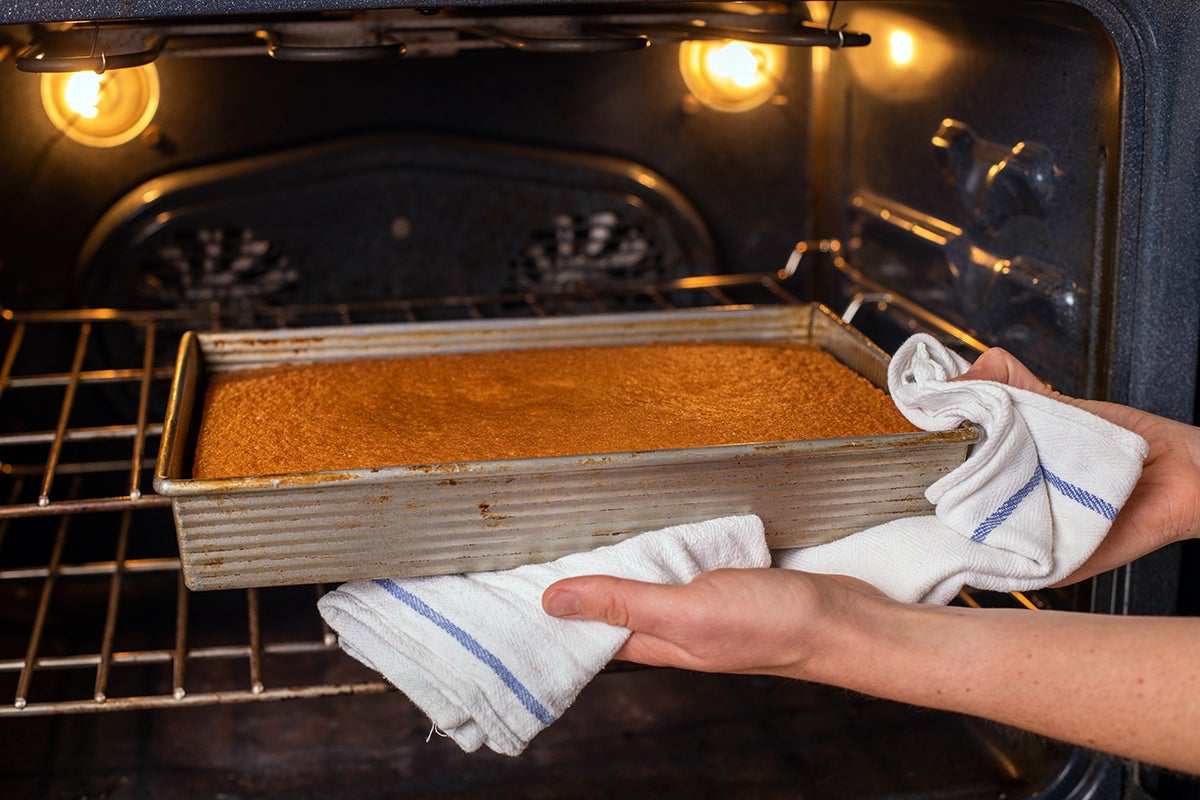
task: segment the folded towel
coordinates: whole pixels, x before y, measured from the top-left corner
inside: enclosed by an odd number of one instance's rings
[[[347,652],[391,681],[467,752],[485,745],[497,752],[517,756],[540,731],[560,716],[626,640],[630,631],[598,622],[562,620],[545,614],[541,606],[541,594],[553,581],[574,575],[604,574],[658,583],[685,584],[701,572],[721,567],[765,567],[771,564],[760,519],[747,514],[647,532],[592,551],[569,555],[549,563],[523,566],[508,571],[406,579],[349,582],[322,597],[317,606]]]
[[[1072,574],[1095,550],[1138,480],[1148,446],[1140,436],[1075,407],[1038,394],[987,381],[949,381],[969,368],[967,362],[926,334],[916,334],[902,345],[889,366],[889,387],[896,404],[912,423],[926,430],[949,430],[966,421],[980,424],[987,437],[960,466],[931,485],[925,494],[936,514],[892,521],[827,544],[776,552],[776,566],[812,572],[849,575],[867,581],[897,600],[949,603],[964,586],[1004,592],[1030,590],[1054,584]]]

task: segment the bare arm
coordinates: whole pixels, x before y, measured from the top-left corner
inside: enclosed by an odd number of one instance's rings
[[[710,571],[684,587],[660,586],[597,576],[561,580],[548,589],[542,604],[555,616],[597,619],[634,630],[618,659],[711,672],[771,674],[834,685],[884,698],[983,717],[1084,746],[1200,774],[1200,619],[1130,618],[1067,612],[961,608],[897,603],[852,579],[775,569]]]
[[[966,713],[1009,724],[1069,742],[1200,775],[1200,620],[1175,618],[1127,618],[1079,613],[917,606],[898,606],[887,609],[862,609],[862,618],[838,632],[847,639],[840,657],[836,646],[814,656],[806,671],[815,679],[910,703]]]

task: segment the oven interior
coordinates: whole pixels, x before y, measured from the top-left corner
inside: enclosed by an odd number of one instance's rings
[[[193,593],[182,585],[170,506],[150,485],[178,340],[184,331],[573,314],[722,305],[824,302],[889,351],[915,330],[930,331],[972,358],[983,346],[1006,346],[1062,392],[1134,402],[1185,419],[1195,409],[1194,319],[1165,316],[1148,329],[1139,308],[1151,296],[1139,235],[1148,215],[1132,200],[1149,157],[1130,148],[1154,132],[1138,112],[1150,90],[1133,54],[1138,37],[1107,4],[1044,2],[970,4],[932,2],[573,4],[146,18],[76,24],[17,10],[0,30],[0,172],[8,189],[0,216],[0,475],[0,781],[21,797],[455,796],[610,797],[616,790],[640,795],[976,798],[1107,796],[1129,780],[1170,782],[1150,771],[987,723],[780,680],[610,666],[520,759],[465,753],[440,739],[408,701],[340,652],[314,610],[322,585]],[[53,70],[121,72],[121,60],[152,63],[160,96],[150,124],[116,147],[80,141],[45,109]],[[1175,605],[1181,555],[1069,589],[1008,596],[965,593],[959,603],[1127,612]],[[756,102],[724,98],[687,69],[689,47],[733,38],[771,45],[768,83]],[[1190,352],[1189,368],[1168,385],[1152,380],[1163,361]],[[1132,358],[1130,341],[1171,341],[1148,366]]]

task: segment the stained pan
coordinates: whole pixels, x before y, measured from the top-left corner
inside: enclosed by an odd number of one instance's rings
[[[577,317],[417,323],[187,334],[181,343],[154,482],[157,492],[171,498],[185,580],[191,589],[201,590],[484,571],[549,560],[660,527],[736,513],[755,513],[763,519],[772,549],[818,544],[894,518],[931,512],[924,489],[961,463],[980,434],[975,428],[854,438],[752,443],[683,449],[423,465],[201,480],[191,478],[191,454],[199,424],[207,376],[224,371],[324,360],[539,347],[693,341],[787,341],[816,344],[876,385],[886,390],[887,355],[821,305],[640,312]]]

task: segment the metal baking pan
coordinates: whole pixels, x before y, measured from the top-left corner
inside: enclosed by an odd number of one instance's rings
[[[755,513],[763,519],[771,548],[818,544],[891,519],[931,512],[924,489],[961,463],[980,434],[976,429],[839,439],[756,443],[687,449],[617,453],[198,480],[189,476],[207,374],[306,361],[557,346],[720,340],[786,340],[816,344],[886,391],[887,355],[821,305],[804,305],[641,312],[558,318],[412,323],[233,332],[190,332],[182,339],[154,481],[157,492],[171,498],[185,580],[189,588],[200,590],[486,571],[545,561],[660,527],[738,513]]]

